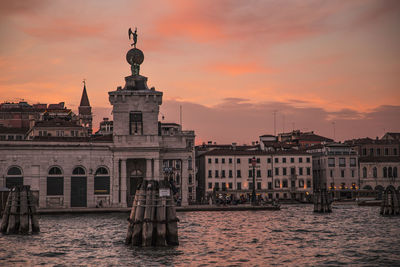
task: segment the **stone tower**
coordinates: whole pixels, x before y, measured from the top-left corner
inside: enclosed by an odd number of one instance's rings
[[[87,129],[87,130],[89,137],[92,133],[92,115],[91,108],[86,90],[86,84],[84,80],[84,86],[81,99],[80,106],[78,107],[80,124]]]
[[[116,91],[109,92],[109,100],[113,107],[113,121],[114,125],[113,132],[114,140],[123,136],[158,136],[158,123],[159,107],[162,102],[162,92],[157,91],[153,88],[149,89],[147,85],[147,77],[142,76],[139,74],[140,64],[144,61],[144,56],[142,51],[136,48],[133,48],[128,51],[126,58],[129,64],[131,65],[132,75],[125,77],[125,84],[124,88],[118,87]]]

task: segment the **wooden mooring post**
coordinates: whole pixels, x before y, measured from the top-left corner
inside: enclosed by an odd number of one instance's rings
[[[384,190],[380,213],[382,215],[400,215],[400,195],[399,191],[394,188],[394,186],[390,185]]]
[[[331,205],[332,201],[331,196],[327,191],[326,189],[319,189],[314,191],[314,212],[325,213],[327,213],[332,212]]]
[[[129,222],[127,234],[125,241],[126,245],[147,247],[150,246],[174,246],[179,245],[178,236],[178,227],[174,200],[171,191],[169,183],[165,181],[153,181],[145,181],[139,186],[134,199],[130,215],[128,219]]]
[[[23,185],[25,186],[17,186],[13,188],[8,196],[7,203],[3,214],[1,223],[0,227],[0,231],[5,234],[28,234],[31,228],[32,233],[36,233],[40,231],[40,229],[36,212],[35,202],[31,191],[30,190],[30,186]]]

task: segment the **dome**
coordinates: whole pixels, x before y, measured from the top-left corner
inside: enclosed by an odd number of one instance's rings
[[[144,56],[143,52],[139,49],[135,48],[133,48],[129,50],[126,56],[126,58],[127,62],[131,65],[138,65],[142,64],[144,60]]]

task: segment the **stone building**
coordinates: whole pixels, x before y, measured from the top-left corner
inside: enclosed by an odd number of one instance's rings
[[[399,188],[400,184],[398,171],[400,170],[400,140],[397,139],[398,133],[386,133],[381,139],[375,138],[377,139],[364,138],[345,141],[355,150],[358,151],[359,157],[359,168],[361,189],[381,191],[388,186],[392,184],[395,188]]]
[[[272,153],[260,150],[243,150],[243,146],[241,149],[214,149],[198,155],[196,159],[198,166],[197,172],[199,182],[198,191],[203,192],[202,199],[207,199],[215,192],[220,192],[233,195],[237,198],[241,196],[251,194],[253,186],[253,168],[251,164],[251,160],[254,156],[257,162],[255,170],[255,183],[256,193],[266,199],[290,199],[305,200],[312,192],[312,169],[311,155],[304,152],[294,151],[281,151]]]
[[[0,187],[9,187],[20,184],[30,185],[32,190],[38,191],[40,208],[99,207],[126,207],[131,205],[138,184],[145,179],[169,179],[177,198],[181,199],[182,205],[187,205],[194,195],[188,191],[193,189],[194,172],[192,165],[194,158],[194,131],[185,131],[179,126],[173,134],[163,132],[163,125],[158,121],[159,107],[162,103],[163,93],[147,86],[147,78],[139,74],[139,66],[143,61],[144,57],[142,52],[136,48],[132,48],[127,55],[128,63],[132,65],[132,75],[125,77],[126,84],[109,93],[109,100],[113,108],[113,130],[112,135],[81,137],[65,137],[59,138],[48,136],[45,140],[41,138],[21,141],[0,141]],[[91,125],[89,103],[85,89],[86,100],[81,103],[79,112],[81,121],[90,129]],[[192,184],[189,186],[190,176]]]
[[[315,146],[309,149],[308,152],[312,153],[312,164],[314,184],[319,184],[324,188],[328,189],[332,194],[334,198],[355,198],[357,190],[360,186],[358,167],[358,157],[357,152],[352,149],[349,145],[337,143],[334,144]]]

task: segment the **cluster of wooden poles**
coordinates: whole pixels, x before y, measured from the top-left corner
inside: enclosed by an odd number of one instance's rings
[[[10,192],[8,196],[6,205],[1,222],[0,231],[5,234],[28,234],[31,230],[33,234],[40,231],[36,210],[35,202],[31,191],[29,186],[23,185],[25,186],[17,186],[13,188]]]
[[[381,215],[400,215],[400,194],[398,190],[397,190],[392,186],[388,186],[384,192],[383,195],[381,207],[381,212],[380,210]]]
[[[178,232],[176,212],[174,200],[171,191],[169,183],[166,181],[155,181],[143,181],[136,192],[131,211],[130,216],[128,219],[129,223],[127,234],[125,242],[127,245],[148,247],[151,246],[174,246],[179,245],[178,236]]]
[[[331,196],[327,191],[326,189],[320,189],[314,191],[314,212],[325,213],[327,213],[332,212],[331,205],[332,201]]]

